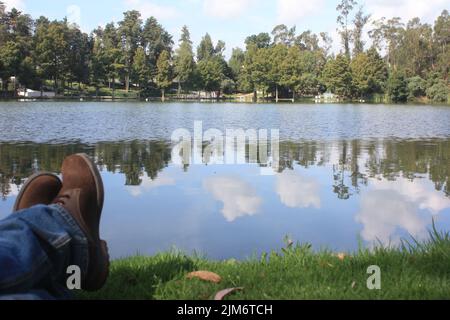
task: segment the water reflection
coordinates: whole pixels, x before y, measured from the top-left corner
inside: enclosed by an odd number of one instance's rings
[[[89,144],[77,143],[64,144],[0,143],[0,187],[4,202],[0,202],[0,218],[6,217],[21,186],[29,175],[37,171],[58,172],[64,156],[83,151],[95,158],[104,178],[107,195],[103,227],[105,236],[111,243],[113,258],[139,252],[149,254],[175,246],[188,251],[197,250],[215,258],[241,257],[281,247],[283,236],[289,234],[298,241],[313,243],[314,247],[326,246],[336,250],[355,250],[358,245],[358,236],[369,245],[375,242],[394,244],[409,234],[419,239],[425,238],[433,216],[441,229],[450,230],[450,139],[420,140],[386,140],[298,141],[283,141],[280,145],[280,169],[274,176],[262,176],[259,163],[239,165],[189,165],[172,162],[173,147],[168,141],[130,141]],[[248,154],[249,146],[240,152]]]
[[[131,195],[135,197],[139,197],[145,195],[149,190],[156,189],[163,186],[175,186],[176,182],[175,178],[168,176],[163,173],[153,179],[151,178],[146,173],[138,179],[142,181],[139,185],[129,185],[126,189]]]
[[[321,205],[320,192],[320,185],[316,178],[304,176],[290,170],[287,170],[277,175],[276,191],[279,196],[282,203],[286,206],[292,208],[313,208],[320,209]]]
[[[415,238],[420,240],[425,239],[428,235],[427,227],[432,219],[432,217],[436,218],[440,212],[450,207],[450,199],[445,197],[433,190],[428,181],[424,179],[418,179],[413,183],[405,178],[401,177],[394,181],[383,180],[381,181],[373,181],[369,191],[361,195],[361,207],[360,211],[356,216],[356,221],[363,225],[363,229],[361,235],[364,240],[372,243],[378,241],[386,245],[390,244],[397,245],[400,241],[400,234],[396,233],[397,229],[403,230]]]
[[[223,176],[221,177],[214,177],[205,179],[204,184],[204,188],[213,195],[215,199],[223,203],[223,207],[222,212],[227,221],[232,222],[238,218],[246,215],[251,216],[256,214],[259,210],[262,202],[261,198],[257,196],[256,190],[248,183],[237,176]]]

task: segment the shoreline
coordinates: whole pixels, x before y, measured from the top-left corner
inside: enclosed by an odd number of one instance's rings
[[[78,97],[30,98],[0,98],[0,103],[5,102],[58,102],[63,101],[86,102],[137,102],[160,103],[164,103],[168,104],[177,102],[184,103],[224,103],[247,104],[315,104],[319,105],[328,104],[355,104],[384,105],[420,105],[443,106],[450,106],[450,101],[446,103],[445,102],[439,103],[421,100],[404,102],[399,103],[393,102],[379,101],[367,99],[362,101],[358,100],[323,101],[317,101],[312,98],[300,98],[293,101],[290,99],[281,99],[277,102],[274,100],[259,100],[256,102],[248,101],[244,101],[234,98],[207,98],[191,99],[170,97],[166,97],[163,102],[160,97],[141,98],[125,97],[104,97],[78,96]]]

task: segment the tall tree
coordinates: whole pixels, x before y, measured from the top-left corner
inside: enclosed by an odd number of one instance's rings
[[[105,28],[101,34],[102,46],[107,50],[120,47],[119,46],[121,41],[120,36],[116,27],[114,23],[108,23],[105,27]]]
[[[172,83],[172,68],[170,58],[170,53],[167,51],[163,51],[160,55],[157,62],[157,69],[156,82],[157,86],[161,89],[161,94],[162,94],[161,98],[163,102],[165,99],[165,91]]]
[[[230,59],[228,64],[231,70],[232,74],[234,80],[237,81],[239,77],[245,62],[245,54],[243,50],[239,48],[234,48],[232,51],[232,55]]]
[[[231,73],[223,55],[225,48],[225,43],[220,40],[215,47],[209,34],[206,34],[202,39],[197,49],[197,58],[198,62],[197,66],[200,83],[201,88],[208,92],[220,92],[222,81],[231,77]]]
[[[260,34],[250,36],[246,38],[245,43],[247,46],[247,48],[250,44],[254,44],[257,48],[266,48],[270,47],[271,43],[271,36],[267,33],[258,33]]]
[[[32,86],[36,85],[36,68],[32,57],[33,49],[33,41],[32,37],[33,21],[31,17],[13,8],[7,13],[4,5],[0,4],[0,49],[3,61],[0,61],[0,71],[5,89],[10,77],[15,76],[15,84],[19,83],[23,85]]]
[[[125,12],[123,20],[119,22],[119,28],[118,33],[120,40],[121,47],[123,56],[124,67],[125,85],[125,89],[128,93],[130,86],[130,79],[134,57],[137,49],[141,43],[142,39],[142,23],[141,14],[135,10]]]
[[[333,44],[333,40],[329,35],[329,34],[325,32],[321,32],[320,34],[321,42],[321,48],[325,57],[328,57],[329,54]]]
[[[354,19],[353,21],[354,25],[354,29],[352,33],[353,43],[354,43],[353,56],[357,56],[359,54],[364,52],[364,47],[365,43],[363,39],[363,35],[364,29],[367,24],[368,23],[371,16],[369,15],[365,15],[363,9],[363,7],[360,7],[356,14]]]
[[[116,85],[116,80],[122,78],[126,71],[126,66],[123,61],[124,60],[121,49],[115,48],[110,48],[105,52],[107,61],[106,67],[107,77],[111,80],[113,93],[113,98],[115,97]]]
[[[42,76],[53,80],[55,91],[58,91],[58,80],[64,80],[68,71],[69,61],[68,28],[65,21],[61,22],[54,21],[47,25],[44,21],[43,24],[39,24],[36,30],[36,53]]]
[[[432,29],[430,25],[421,23],[419,18],[414,18],[408,22],[406,28],[402,31],[401,35],[399,48],[396,51],[397,64],[400,72],[401,70],[408,78],[417,75],[424,77],[431,69],[434,64],[434,60],[432,47]]]
[[[179,96],[182,90],[182,85],[190,80],[194,72],[195,68],[195,64],[192,43],[189,30],[188,30],[187,26],[183,26],[182,31],[181,37],[179,41],[179,47],[176,51],[174,64],[175,70],[175,74],[177,78],[178,86],[178,94]]]
[[[352,11],[357,4],[357,0],[341,0],[336,9],[339,13],[337,21],[340,26],[339,32],[342,39],[342,43],[344,47],[344,52],[347,57],[351,57],[350,56],[351,31],[349,29],[349,23],[350,15]]]
[[[99,28],[93,31],[93,46],[90,60],[89,64],[90,78],[90,84],[95,86],[96,92],[96,96],[100,95],[99,94],[100,86],[108,82],[107,77],[107,73],[106,71],[108,62],[107,60],[106,51],[102,43],[103,28]]]
[[[293,97],[293,102],[295,99],[295,92],[298,90],[301,83],[302,70],[301,67],[301,52],[299,47],[295,46],[288,49],[286,57],[281,64],[281,75],[279,83],[283,86],[291,89]]]
[[[6,90],[9,78],[15,76],[19,73],[20,69],[21,62],[23,58],[20,53],[20,48],[18,44],[14,42],[10,41],[4,45],[0,47],[0,77],[2,81],[3,85],[3,90]]]
[[[315,51],[319,50],[319,37],[310,30],[307,30],[302,33],[295,39],[295,43],[300,49],[304,50]]]
[[[220,58],[216,56],[205,60],[201,60],[198,64],[198,69],[201,79],[201,84],[204,90],[208,92],[219,92],[221,88],[221,84],[225,77],[224,74],[224,66]]]
[[[436,64],[435,69],[439,71],[444,79],[448,80],[450,69],[450,16],[448,11],[445,9],[437,19],[434,26],[434,32],[433,37],[435,46],[436,58]]]
[[[70,82],[74,81],[81,85],[81,83],[87,83],[89,76],[89,65],[90,55],[92,51],[92,41],[87,34],[81,32],[79,28],[75,26],[71,26],[68,30],[68,36],[69,64],[68,68],[69,73],[67,79]]]
[[[374,28],[369,33],[369,35],[372,39],[374,45],[377,49],[382,50],[386,49],[387,53],[387,60],[390,67],[396,70],[397,66],[397,50],[401,44],[401,40],[404,26],[399,17],[395,17],[388,20],[382,18],[373,22]]]
[[[210,58],[215,55],[215,49],[210,35],[207,33],[202,39],[197,49],[197,60],[198,62],[209,59]]]
[[[269,49],[270,54],[269,55],[269,59],[264,62],[270,66],[268,77],[270,84],[275,87],[275,97],[277,103],[279,99],[279,88],[281,84],[282,70],[281,65],[282,67],[282,62],[286,59],[288,46],[281,44],[277,44]]]
[[[295,26],[289,29],[286,25],[282,24],[276,26],[275,27],[272,31],[272,33],[274,44],[282,44],[287,46],[291,46],[295,43],[296,28]]]
[[[151,72],[146,54],[143,48],[139,47],[136,52],[134,59],[132,68],[133,70],[132,74],[133,76],[132,80],[139,85],[139,95],[141,95],[142,90],[146,88],[151,76]]]
[[[0,46],[4,44],[7,40],[8,33],[6,20],[6,7],[4,3],[0,1]]]
[[[381,93],[387,78],[387,71],[384,62],[374,47],[366,53],[360,53],[351,61],[350,66],[352,74],[352,85],[357,96],[361,98],[377,93]]]
[[[172,57],[172,48],[174,43],[172,37],[162,26],[155,17],[151,17],[146,20],[142,32],[142,47],[144,48],[149,60],[153,75],[157,72],[156,68],[156,64],[162,52],[167,51]]]
[[[350,59],[346,55],[340,54],[334,59],[330,59],[327,63],[324,69],[322,77],[323,81],[327,88],[327,89],[336,94],[343,97],[351,97],[353,89],[352,88],[352,76],[350,66]]]
[[[101,60],[104,64],[106,75],[108,79],[109,84],[109,88],[112,88],[113,93],[113,97],[115,97],[116,81],[124,75],[125,71],[125,57],[123,54],[121,39],[119,28],[116,28],[115,23],[110,23],[105,26],[105,28],[101,34],[101,45],[103,50],[102,53]]]
[[[255,74],[257,71],[256,65],[257,63],[259,52],[263,50],[268,50],[266,49],[258,48],[257,44],[252,42],[247,42],[247,49],[245,53],[244,63],[238,79],[238,86],[241,91],[246,92],[253,92],[253,101],[256,102],[257,98],[257,83],[255,80]]]

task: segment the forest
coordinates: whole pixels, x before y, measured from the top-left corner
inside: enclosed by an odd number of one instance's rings
[[[8,10],[0,1],[0,63],[1,97],[15,96],[18,88],[53,91],[60,95],[116,96],[120,92],[126,96],[132,93],[138,98],[162,96],[186,97],[196,92],[203,92],[212,97],[248,95],[254,100],[260,99],[277,100],[283,98],[311,97],[329,92],[343,99],[388,102],[420,101],[444,103],[449,101],[450,35],[450,18],[448,10],[443,10],[432,25],[422,22],[418,17],[406,22],[397,17],[374,20],[356,0],[342,0],[337,8],[337,29],[341,38],[340,51],[334,52],[331,36],[324,32],[316,34],[309,30],[299,32],[295,26],[277,25],[271,31],[247,36],[244,48],[234,48],[228,62],[225,56],[225,44],[222,40],[214,41],[207,32],[198,45],[194,47],[188,26],[183,27],[180,39],[174,39],[153,16],[144,21],[139,11],[126,11],[120,23],[110,23],[96,29],[89,34],[82,32],[79,26],[68,23],[67,19],[51,21],[43,16],[36,18],[15,9]]]

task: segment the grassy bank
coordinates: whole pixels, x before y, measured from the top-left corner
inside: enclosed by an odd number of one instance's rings
[[[442,234],[434,231],[431,236],[431,240],[425,243],[405,244],[399,248],[367,250],[362,250],[348,255],[338,254],[327,251],[314,252],[309,245],[292,246],[259,258],[240,262],[233,260],[217,262],[195,257],[191,257],[178,253],[170,253],[160,254],[153,257],[135,257],[112,262],[110,279],[102,291],[92,294],[81,293],[80,298],[91,299],[212,299],[217,291],[233,287],[244,287],[243,291],[231,295],[226,299],[450,299],[450,238],[448,234]],[[381,290],[368,290],[366,285],[368,277],[367,268],[372,265],[381,267]],[[221,275],[222,281],[218,284],[195,279],[190,280],[185,277],[191,271],[206,270]]]

